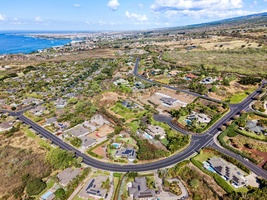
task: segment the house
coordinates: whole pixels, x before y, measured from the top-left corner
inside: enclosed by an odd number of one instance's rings
[[[170,97],[163,97],[159,99],[161,100],[161,101],[168,106],[173,106],[177,101],[178,100]]]
[[[161,72],[161,69],[155,69],[150,72],[152,75],[157,75],[161,74],[162,70]]]
[[[191,80],[192,79],[197,79],[199,77],[191,73],[188,74],[185,75],[186,78]]]
[[[187,119],[192,120],[197,120],[198,123],[208,123],[212,120],[205,114],[201,113],[197,113],[193,111],[191,113],[187,118]]]
[[[244,177],[244,175],[242,171],[234,165],[220,158],[215,157],[210,159],[209,160],[208,162],[215,171],[227,180],[232,181],[233,181],[233,185],[236,187],[241,187],[245,185],[247,181]]]
[[[95,115],[91,117],[90,122],[90,123],[95,124],[98,128],[104,125],[105,124],[109,124],[110,122],[103,117],[103,116],[99,114],[95,114]]]
[[[145,87],[145,85],[141,82],[136,82],[135,81],[134,86],[139,89],[144,89]]]
[[[80,192],[78,196],[81,198],[85,199],[89,199],[89,197],[92,197],[97,199],[104,198],[106,193],[107,193],[107,190],[102,188],[102,183],[106,181],[107,179],[107,177],[105,176],[100,176],[92,178],[85,184],[85,186]]]
[[[129,84],[128,80],[123,79],[119,79],[115,81],[114,80],[113,84],[118,85],[128,85]]]
[[[58,131],[62,131],[69,127],[70,125],[70,123],[68,122],[56,122],[58,121],[54,122],[54,125],[56,129],[57,127]]]
[[[66,105],[67,107],[67,101],[63,99],[57,99],[54,103],[55,107],[59,109],[61,109],[65,107]]]
[[[248,130],[257,134],[260,134],[264,132],[265,128],[261,126],[258,125],[258,120],[250,120],[252,121],[247,121],[246,123],[246,127]]]
[[[134,161],[136,158],[136,153],[134,149],[120,149],[122,150],[117,150],[115,153],[115,157],[117,158],[121,157],[126,158],[130,161]]]
[[[35,104],[36,105],[40,103],[40,101],[38,99],[34,98],[28,98],[22,101],[23,106],[24,105],[28,105]]]
[[[8,131],[13,128],[13,123],[15,122],[11,121],[7,121],[7,122],[0,123],[0,132],[4,131]]]
[[[155,135],[160,135],[160,139],[161,139],[165,138],[166,134],[165,130],[163,130],[165,129],[159,126],[156,126],[149,124],[147,126],[146,132],[153,137],[157,136]]]
[[[36,116],[41,116],[46,109],[46,107],[42,106],[38,106],[34,108],[29,111],[30,113]]]
[[[49,126],[53,124],[57,121],[57,118],[55,117],[50,118],[46,119],[46,124],[44,125]]]
[[[202,80],[200,83],[205,84],[211,84],[217,80],[217,78],[208,77],[203,79]]]
[[[83,141],[82,142],[81,146],[86,149],[87,148],[93,146],[95,143],[96,145],[96,139],[88,137],[89,136],[83,136],[79,138]]]
[[[77,137],[81,137],[86,135],[91,131],[83,126],[83,125],[80,124],[76,126],[66,131],[65,130],[65,134],[72,135],[70,136]]]
[[[146,177],[136,177],[134,181],[130,186],[128,189],[129,194],[133,199],[142,200],[156,200],[157,198],[156,193],[154,189],[149,189],[147,186],[147,184]]]
[[[177,70],[173,70],[169,72],[168,71],[168,75],[172,77],[174,77],[181,72]]]
[[[81,169],[77,168],[73,169],[74,168],[67,168],[61,172],[57,174],[57,178],[59,179],[59,183],[63,186],[64,186],[64,187],[68,185],[71,181],[72,180],[77,177],[77,176],[81,174]]]

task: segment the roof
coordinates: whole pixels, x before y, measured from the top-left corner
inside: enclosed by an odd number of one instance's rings
[[[252,121],[247,121],[246,123],[246,127],[251,131],[257,133],[262,133],[265,128],[261,126],[258,126],[258,120],[250,120]]]
[[[148,123],[146,131],[151,135],[153,136],[158,135],[162,135],[160,136],[165,135],[165,131],[164,128],[160,127],[161,126],[156,126],[149,124]]]
[[[51,117],[53,118],[49,118],[46,120],[46,124],[52,124],[57,121],[57,118],[55,117]]]
[[[96,139],[88,137],[89,136],[83,136],[80,138],[82,141],[82,146],[86,148],[93,145],[96,141]]]
[[[215,170],[220,174],[230,180],[234,180],[233,181],[237,186],[241,186],[245,184],[245,181],[243,172],[238,168],[234,165],[220,158],[214,157],[216,158],[212,158],[208,161]]]
[[[168,105],[173,105],[177,100],[178,99],[167,97],[163,97],[159,99],[162,101],[164,101],[162,102]]]
[[[136,177],[134,182],[132,183],[132,187],[128,187],[130,188],[128,190],[130,195],[133,195],[133,198],[136,199],[147,198],[151,198],[156,197],[156,194],[154,189],[149,189],[147,186],[146,177]]]
[[[0,123],[0,131],[9,130],[13,127],[13,121],[5,121],[7,122]]]
[[[99,177],[92,178],[88,181],[80,192],[79,195],[79,197],[87,199],[89,196],[104,197],[104,196],[107,192],[107,190],[102,188],[102,183],[106,181],[107,179],[107,177],[105,176],[97,176]]]
[[[129,159],[135,159],[136,157],[136,153],[134,149],[120,149],[122,150],[118,150],[115,152],[115,156],[118,157],[125,157]]]
[[[72,168],[68,168],[59,173],[58,174],[57,176],[61,185],[66,186],[70,181],[76,177],[81,173],[81,169],[77,168],[73,169]]]
[[[75,137],[80,137],[85,135],[89,133],[90,132],[89,129],[86,128],[82,125],[80,124],[64,132],[67,134],[69,134]]]
[[[184,75],[188,78],[193,78],[191,79],[195,78],[195,79],[199,77],[191,73],[190,73],[186,75]]]

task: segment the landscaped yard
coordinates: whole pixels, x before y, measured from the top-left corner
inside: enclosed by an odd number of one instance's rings
[[[114,112],[114,113],[119,115],[127,120],[130,119],[137,119],[144,115],[147,111],[145,110],[141,111],[143,110],[138,109],[134,108],[136,109],[130,109],[125,107],[119,102],[117,102],[115,106],[110,109]]]

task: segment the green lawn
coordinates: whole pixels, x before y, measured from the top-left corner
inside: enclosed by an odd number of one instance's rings
[[[34,139],[38,138],[37,137],[35,133],[34,133],[26,127],[24,128],[23,129],[23,130],[27,137]]]
[[[240,93],[237,93],[232,95],[229,100],[230,100],[230,103],[236,104],[234,103],[239,103],[245,99],[248,95],[244,92]]]
[[[129,125],[130,128],[133,133],[137,133],[135,132],[138,130],[140,123],[139,121],[132,121]]]
[[[126,120],[135,118],[139,118],[144,115],[147,111],[145,110],[141,111],[140,109],[134,109],[137,111],[135,111],[131,109],[129,109],[125,107],[119,102],[118,101],[115,106],[111,108],[112,111],[117,114],[121,116],[126,119]]]
[[[169,142],[166,138],[163,138],[161,141],[161,143],[165,146],[167,146]]]
[[[210,158],[215,157],[215,155],[211,152],[205,152],[205,154],[202,150],[200,153],[201,154],[199,154],[195,157],[194,158],[202,163],[205,161],[209,160],[207,159]]]
[[[261,140],[266,140],[267,138],[265,135],[261,134],[260,135],[244,130],[238,130],[238,132],[240,132],[246,136],[256,139]]]

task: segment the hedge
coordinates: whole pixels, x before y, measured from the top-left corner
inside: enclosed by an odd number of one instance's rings
[[[227,132],[228,131],[225,131],[219,135],[218,138],[219,143],[220,141],[221,146],[222,146],[227,149],[248,159],[252,162],[256,164],[258,164],[258,162],[254,159],[250,157],[249,157],[244,153],[231,147],[225,143],[226,142],[222,139],[226,136]]]

